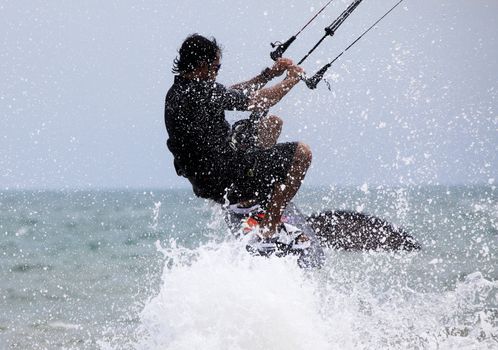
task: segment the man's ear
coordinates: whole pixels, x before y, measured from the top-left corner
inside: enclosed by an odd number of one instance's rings
[[[198,69],[198,71],[199,75],[203,78],[207,77],[209,72],[209,64],[204,62],[202,63],[201,63],[197,69]]]

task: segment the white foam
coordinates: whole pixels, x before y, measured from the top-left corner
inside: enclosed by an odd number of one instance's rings
[[[291,258],[286,259],[253,257],[234,247],[234,242],[202,247],[194,251],[177,249],[165,251],[169,267],[164,270],[161,292],[148,303],[141,314],[142,324],[140,332],[142,336],[136,349],[316,349],[333,348],[320,312],[321,306],[313,280],[307,276],[305,272],[297,267],[295,259]]]
[[[61,321],[55,321],[48,323],[48,326],[53,328],[57,328],[71,330],[76,330],[81,329],[81,325],[77,324],[68,323]]]
[[[154,202],[153,214],[152,219],[152,223],[148,227],[155,231],[157,229],[159,222],[159,218],[160,210],[162,203],[161,201],[157,201],[159,202]]]
[[[160,291],[146,305],[140,315],[141,323],[135,337],[138,341],[132,346],[137,349],[309,349],[397,349],[412,348],[469,349],[497,347],[496,339],[498,332],[497,321],[493,309],[498,299],[498,282],[486,280],[480,272],[470,274],[450,291],[421,291],[410,288],[409,267],[416,263],[417,254],[402,255],[396,254],[366,253],[362,254],[330,252],[327,266],[317,271],[304,271],[298,268],[294,258],[269,258],[251,257],[235,242],[212,243],[193,250],[181,248],[170,242],[170,249],[159,248],[166,258]]]

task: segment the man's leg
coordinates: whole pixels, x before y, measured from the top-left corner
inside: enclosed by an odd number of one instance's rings
[[[262,119],[258,127],[258,146],[264,149],[270,148],[275,145],[281,132],[283,122],[282,119],[275,115],[271,115]]]
[[[287,205],[297,192],[311,163],[312,155],[310,148],[306,144],[299,142],[297,145],[293,160],[287,178],[283,184],[276,184],[273,190],[271,198],[267,210],[267,214],[261,225],[265,236],[269,237],[274,234],[281,220],[281,217]]]
[[[275,115],[271,115],[263,118],[260,122],[258,127],[257,136],[257,146],[263,149],[268,149],[276,144],[281,132],[283,122],[282,119]],[[239,204],[244,207],[248,207],[252,205],[257,202],[255,198],[254,200],[249,200],[241,201]]]

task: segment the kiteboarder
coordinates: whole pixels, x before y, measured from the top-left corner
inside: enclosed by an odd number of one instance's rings
[[[299,188],[311,163],[312,156],[310,148],[306,144],[299,142],[276,143],[282,127],[282,120],[276,116],[266,116],[255,121],[248,128],[232,129],[225,117],[225,110],[258,111],[266,110],[280,101],[300,80],[304,70],[289,59],[279,58],[271,68],[267,68],[250,80],[227,87],[216,81],[221,64],[222,50],[215,39],[193,34],[185,39],[173,64],[174,82],[167,94],[165,102],[165,123],[169,138],[166,144],[174,157],[174,164],[177,174],[190,180],[195,195],[221,203],[249,205],[256,203],[264,208],[265,214],[257,216],[256,235],[265,243],[272,237],[284,233],[296,237],[296,245],[306,241],[306,237],[295,227],[281,223],[282,213]],[[254,140],[252,147],[241,147],[237,141],[240,137]],[[286,72],[286,77],[272,87],[264,87],[268,82]],[[236,135],[237,131],[248,134]]]

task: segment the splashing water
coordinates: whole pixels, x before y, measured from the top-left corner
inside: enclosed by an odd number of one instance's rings
[[[159,223],[159,219],[160,209],[162,204],[161,201],[157,201],[159,202],[154,202],[153,214],[152,218],[152,222],[149,227],[153,230],[156,231]]]
[[[409,202],[407,198],[407,194],[405,189],[402,188],[395,190],[396,196],[395,206],[397,214],[401,219],[405,219],[407,215],[409,212]]]
[[[494,349],[498,348],[497,200],[490,187],[458,188],[425,187],[406,190],[367,188],[362,189],[331,188],[301,193],[299,205],[307,214],[326,208],[355,208],[360,202],[365,212],[378,215],[395,224],[400,224],[422,244],[422,250],[416,253],[360,252],[327,251],[325,266],[319,270],[300,270],[294,257],[268,259],[249,256],[237,241],[229,236],[219,208],[189,197],[189,192],[171,191],[155,194],[153,207],[148,192],[111,192],[57,193],[13,192],[3,196],[1,216],[4,233],[1,240],[0,333],[0,348],[47,349],[320,349]]]
[[[390,349],[423,348],[455,349],[497,348],[498,333],[497,312],[498,282],[486,280],[479,271],[466,276],[452,288],[448,286],[444,292],[429,291],[426,285],[410,278],[415,272],[414,265],[421,262],[417,254],[357,253],[329,252],[327,267],[316,271],[305,271],[298,268],[294,258],[262,258],[249,256],[233,241],[214,244],[209,243],[194,250],[176,247],[174,243],[167,249],[157,246],[166,259],[160,292],[148,302],[141,313],[135,349],[364,349],[377,348]]]
[[[167,260],[160,293],[147,304],[142,313],[142,325],[140,331],[146,334],[137,347],[139,349],[190,349],[194,348],[213,349],[229,349],[322,348],[328,344],[326,329],[321,325],[321,316],[315,311],[320,309],[313,280],[305,277],[306,273],[298,268],[295,259],[255,259],[238,249],[235,242],[226,242],[219,245],[207,245],[194,251],[179,249],[162,250]]]

